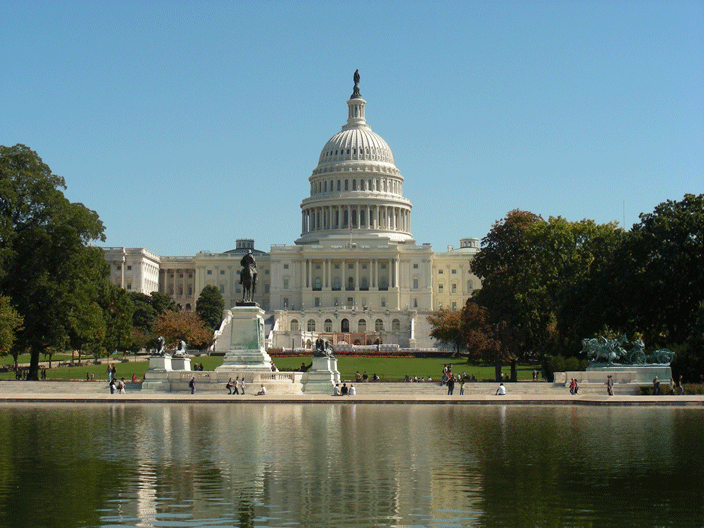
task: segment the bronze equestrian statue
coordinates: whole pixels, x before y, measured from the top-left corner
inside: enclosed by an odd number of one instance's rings
[[[257,275],[256,262],[251,250],[248,251],[241,260],[241,264],[243,268],[240,274],[240,283],[243,288],[243,302],[253,302],[253,295],[257,280]]]

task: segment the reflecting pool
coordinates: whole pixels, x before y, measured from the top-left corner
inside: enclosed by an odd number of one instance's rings
[[[164,527],[394,526],[398,527],[529,526],[704,526],[704,459],[700,443],[704,435],[704,408],[686,408],[454,405],[250,404],[176,405],[0,405],[0,527],[115,527],[119,526]]]

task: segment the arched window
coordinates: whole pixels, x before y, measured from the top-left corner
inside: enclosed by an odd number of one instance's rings
[[[308,332],[314,332],[315,330],[315,322],[313,319],[309,319],[307,323],[307,328]]]
[[[399,319],[393,319],[392,322],[392,331],[395,332],[399,332],[400,330],[400,323]]]
[[[354,290],[354,278],[352,277],[348,277],[348,281],[347,290]]]
[[[293,332],[298,332],[299,330],[299,323],[297,319],[294,319],[290,321],[290,331]]]
[[[360,182],[360,190],[363,191],[365,190],[365,182],[366,181],[362,180]]]
[[[310,339],[309,338],[306,342],[306,347],[307,349],[311,349],[312,347],[312,343]]]
[[[358,332],[361,333],[365,333],[367,329],[366,320],[362,319],[361,318],[358,322]]]
[[[349,320],[345,318],[341,320],[341,330],[339,330],[343,333],[348,333],[349,331]]]
[[[362,277],[361,282],[361,289],[364,290],[368,290],[368,281],[367,277]]]
[[[341,282],[340,277],[334,277],[333,282],[333,290],[338,290],[338,292],[341,288]]]
[[[332,332],[332,320],[330,319],[326,319],[324,323],[324,331],[328,333]]]
[[[386,290],[388,289],[388,285],[386,277],[381,277],[379,280],[379,289],[382,290]]]
[[[379,319],[378,318],[375,322],[375,330],[376,332],[380,332],[384,331],[384,327],[383,320]]]
[[[357,183],[356,179],[352,181],[352,189],[353,191],[357,190]]]
[[[320,277],[316,277],[314,281],[314,290],[318,290],[318,291],[322,289],[321,280],[321,278]]]

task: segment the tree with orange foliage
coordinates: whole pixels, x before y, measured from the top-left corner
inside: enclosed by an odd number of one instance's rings
[[[190,348],[201,349],[205,348],[211,344],[213,336],[212,332],[206,328],[204,322],[193,312],[178,312],[166,311],[158,316],[153,328],[153,334],[163,336],[166,342],[167,346],[174,346],[181,340],[185,341]]]

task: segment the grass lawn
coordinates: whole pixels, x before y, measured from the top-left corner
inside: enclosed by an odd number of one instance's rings
[[[362,374],[366,371],[370,378],[376,373],[383,381],[402,381],[406,375],[426,378],[431,377],[435,380],[440,380],[444,364],[452,364],[454,374],[465,372],[469,375],[474,375],[478,381],[494,381],[494,367],[490,365],[471,365],[461,358],[373,358],[340,356],[338,360],[338,368],[344,380],[354,380],[357,370]],[[78,366],[47,369],[47,379],[86,380],[86,375],[92,372],[96,380],[107,380],[106,364],[95,365],[91,362]],[[118,378],[130,379],[134,373],[140,381],[149,366],[145,356],[145,361],[133,362],[115,362]],[[311,364],[312,358],[292,357],[275,357],[274,362],[281,371],[291,371],[300,367],[303,361],[306,365]],[[212,371],[223,363],[223,356],[195,356],[191,358],[191,365],[203,364],[203,369]],[[531,365],[518,365],[518,380],[532,380],[532,372],[535,367]],[[13,380],[15,376],[14,372],[2,372],[0,376],[2,380]],[[510,368],[507,364],[501,371],[510,375]],[[24,362],[21,356],[20,362],[29,363],[29,356]],[[65,361],[71,359],[69,355],[60,360]],[[58,364],[56,354],[52,362]]]

